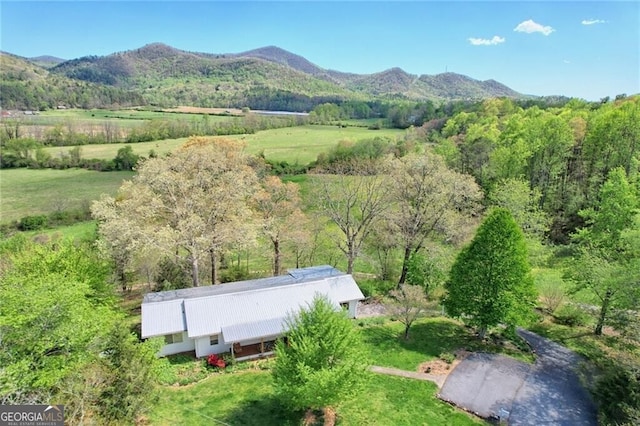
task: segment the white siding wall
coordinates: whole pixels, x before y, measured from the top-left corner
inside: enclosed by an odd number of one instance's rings
[[[357,307],[358,301],[349,301],[349,305],[348,314],[349,318],[356,318],[357,314]]]
[[[210,345],[210,336],[203,336],[195,339],[195,347],[196,357],[204,357],[215,353],[217,354],[227,352],[230,350],[231,346],[230,344],[225,344],[220,336],[218,345]]]
[[[183,332],[183,341],[179,343],[167,344],[162,347],[159,353],[160,356],[165,356],[185,352],[191,351],[195,349],[194,340],[189,338],[186,332]]]

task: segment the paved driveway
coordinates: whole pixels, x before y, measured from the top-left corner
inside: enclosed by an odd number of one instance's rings
[[[493,417],[507,417],[510,425],[582,425],[586,426],[597,425],[597,413],[589,394],[581,385],[575,370],[581,360],[579,356],[564,347],[525,330],[518,330],[519,334],[530,343],[537,356],[536,362],[531,365],[501,355],[477,353],[471,355],[461,362],[449,375],[440,393],[441,398],[486,418]]]

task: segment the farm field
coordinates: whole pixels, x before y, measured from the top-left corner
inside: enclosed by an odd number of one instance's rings
[[[73,121],[80,120],[84,121],[107,120],[114,120],[117,122],[126,122],[131,120],[138,121],[157,119],[169,119],[182,118],[190,120],[201,120],[203,114],[211,114],[215,112],[221,114],[217,111],[205,111],[201,113],[195,113],[191,111],[184,111],[180,109],[160,111],[156,111],[133,109],[112,110],[98,109],[91,109],[87,110],[79,109],[65,109],[61,110],[51,110],[43,111],[34,116],[24,117],[33,122],[52,120]],[[209,115],[209,119],[213,121],[226,121],[233,120],[235,117],[218,115]]]
[[[134,172],[98,172],[81,169],[69,169],[65,170],[43,169],[22,169],[0,169],[0,223],[9,222],[28,215],[46,214],[59,210],[68,210],[81,208],[92,201],[98,199],[102,193],[114,194],[125,179],[131,178]]]
[[[342,140],[350,140],[355,141],[368,138],[385,137],[393,139],[404,134],[403,130],[391,129],[371,130],[359,127],[348,127],[307,125],[305,126],[281,128],[259,131],[254,134],[223,136],[219,137],[242,141],[247,144],[247,151],[253,155],[264,151],[265,158],[275,161],[285,161],[292,163],[307,164],[316,160],[319,153],[326,152]],[[119,149],[127,145],[132,147],[133,152],[138,155],[147,156],[151,150],[160,155],[170,152],[184,143],[187,139],[181,138],[147,142],[124,144],[126,143],[85,145],[81,146],[81,154],[83,158],[111,159],[115,157]],[[75,147],[48,147],[43,149],[54,157],[66,154]]]

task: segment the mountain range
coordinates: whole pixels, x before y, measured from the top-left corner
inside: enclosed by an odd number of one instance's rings
[[[45,79],[49,76],[56,76],[58,82],[68,80],[135,93],[134,98],[142,98],[147,104],[167,106],[179,105],[239,107],[297,110],[307,110],[322,102],[357,100],[364,101],[394,99],[425,101],[475,100],[494,97],[520,98],[525,96],[494,80],[480,81],[457,73],[445,73],[434,75],[412,75],[397,67],[373,74],[355,74],[321,68],[303,57],[274,46],[265,47],[240,53],[218,54],[183,51],[161,43],[153,43],[137,49],[100,56],[89,56],[65,61],[59,58],[48,56],[27,59],[3,53],[0,77],[16,84],[34,79]]]

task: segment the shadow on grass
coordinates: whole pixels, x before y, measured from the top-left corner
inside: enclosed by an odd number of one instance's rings
[[[249,398],[239,404],[221,420],[225,423],[231,425],[255,426],[300,425],[304,417],[304,413],[293,413],[287,410],[276,396],[263,396],[258,398]]]
[[[475,352],[501,353],[527,361],[534,361],[527,345],[517,336],[512,337],[501,334],[491,334],[486,340],[479,340],[471,329],[454,320],[443,318],[431,318],[420,320],[414,323],[410,329],[409,340],[403,337],[404,325],[396,321],[388,321],[383,324],[362,325],[363,339],[374,357],[373,364],[390,366],[412,370],[420,363],[426,360],[447,355],[451,356],[459,349]]]

